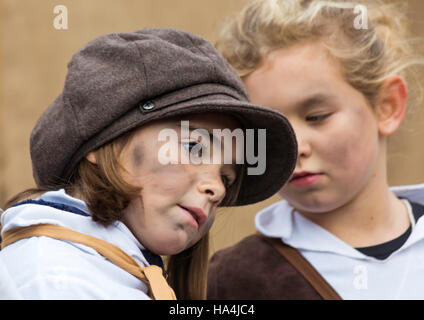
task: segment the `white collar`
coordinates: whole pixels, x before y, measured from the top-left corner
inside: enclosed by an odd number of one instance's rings
[[[85,212],[90,215],[90,213],[87,206],[85,202],[79,199],[73,197],[67,194],[64,189],[59,189],[61,190],[54,191],[50,191],[43,194],[38,198],[36,199],[40,199],[46,201],[58,203],[73,207],[77,207],[76,208]]]
[[[305,250],[325,252],[331,252],[359,259],[376,259],[363,254],[323,228],[296,212],[292,206],[286,201],[282,200],[260,211],[255,218],[255,224],[258,231],[266,236],[280,238],[287,244],[292,246],[300,250]],[[420,204],[424,205],[424,184],[406,186],[392,187],[391,190],[398,196]],[[419,219],[413,232],[401,249],[405,248],[424,238],[424,219]]]
[[[10,208],[1,215],[2,228],[2,232],[18,227],[44,223],[60,225],[104,240],[116,245],[125,251],[138,261],[142,261],[144,265],[149,265],[141,251],[145,249],[124,223],[117,221],[106,227],[92,220],[87,206],[85,202],[67,194],[64,189],[54,191],[50,191],[43,194],[37,199],[73,207],[86,212],[89,216],[84,216],[72,213],[48,206],[38,206],[34,207],[33,204],[28,204]]]

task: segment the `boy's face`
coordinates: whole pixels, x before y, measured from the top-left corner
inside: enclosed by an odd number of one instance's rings
[[[180,119],[152,122],[138,129],[131,141],[126,145],[121,154],[121,163],[126,170],[124,174],[125,180],[131,184],[142,188],[139,197],[131,201],[130,205],[125,209],[123,221],[141,243],[147,248],[157,254],[166,255],[176,254],[193,245],[208,232],[214,220],[217,207],[226,194],[226,183],[231,184],[236,179],[235,162],[236,153],[234,151],[232,164],[216,163],[206,163],[194,164],[188,157],[191,151],[192,157],[206,150],[206,140],[200,139],[205,149],[196,149],[199,145],[199,139],[192,135],[184,136],[181,126],[181,120],[189,121],[190,129],[188,133],[192,133],[194,128],[206,129],[211,135],[213,129],[223,129],[228,128],[232,130],[241,126],[231,117],[221,114],[208,114],[207,116],[191,115]],[[170,130],[176,134],[176,139],[160,139],[159,134]],[[235,145],[221,145],[231,149],[235,151]],[[168,164],[164,164],[164,160],[170,160]],[[213,149],[212,142],[208,148]],[[161,157],[168,156],[161,161]],[[212,156],[214,150],[210,150]]]
[[[336,61],[331,59],[323,47],[318,43],[313,42],[271,52],[262,62],[257,69],[243,79],[253,103],[273,108],[283,113],[293,126],[298,140],[298,159],[294,175],[281,191],[281,195],[300,211],[312,213],[327,212],[338,208],[346,204],[363,191],[372,179],[379,179],[384,164],[378,130],[378,121],[365,97],[345,80]]]

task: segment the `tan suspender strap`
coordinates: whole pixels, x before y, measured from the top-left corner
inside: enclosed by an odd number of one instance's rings
[[[21,227],[10,230],[3,233],[1,247],[2,249],[10,244],[22,239],[37,236],[44,236],[56,239],[79,243],[90,247],[119,267],[146,283],[149,287],[154,299],[159,300],[176,300],[175,293],[167,283],[162,273],[162,269],[155,265],[150,266],[142,269],[135,260],[118,247],[108,242],[61,226],[46,224],[39,224],[26,227]]]
[[[323,299],[328,300],[341,300],[341,297],[339,295],[328,283],[320,274],[301,254],[298,250],[284,243],[278,238],[272,238],[259,234],[262,238],[266,240],[276,250],[283,256],[284,256],[287,260],[294,268],[300,272],[302,276],[306,279],[319,294]]]

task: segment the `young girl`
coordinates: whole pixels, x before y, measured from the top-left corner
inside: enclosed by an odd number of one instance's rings
[[[257,235],[246,238],[234,247],[218,253],[213,257],[209,275],[208,298],[313,299],[323,297],[309,276],[324,278],[320,286],[335,291],[328,297],[350,299],[371,299],[424,298],[424,217],[424,187],[420,185],[389,189],[387,178],[387,140],[398,128],[404,116],[407,96],[407,87],[404,76],[407,69],[421,60],[415,59],[405,32],[405,22],[402,18],[402,8],[379,1],[367,1],[365,7],[351,1],[329,1],[267,0],[253,2],[239,15],[227,23],[217,44],[224,56],[239,72],[253,102],[273,108],[285,114],[295,130],[299,145],[297,165],[292,177],[280,192],[284,200],[276,203],[258,213],[254,221],[260,234],[281,240],[276,242]],[[313,267],[301,276],[293,267],[297,264],[289,258],[298,253],[297,262],[305,258]],[[280,249],[283,243],[296,249],[283,258],[269,243]]]
[[[9,292],[0,293],[3,297],[20,295],[23,299],[149,299],[200,299],[204,298],[208,255],[208,234],[218,206],[230,206],[247,204],[262,200],[274,194],[284,183],[275,184],[272,177],[276,175],[288,178],[295,166],[297,151],[295,136],[285,117],[272,110],[249,104],[241,81],[233,70],[207,41],[188,33],[171,29],[147,29],[129,33],[118,33],[102,36],[88,43],[71,58],[63,91],[41,117],[31,135],[31,156],[37,189],[24,192],[9,201],[8,208],[2,215],[2,247],[0,258],[4,278],[7,270]],[[245,154],[243,147],[259,142],[246,135],[246,145],[231,138],[237,130],[266,129],[266,155],[265,160],[266,170],[262,175],[249,175],[249,164],[238,160],[238,154]],[[163,265],[161,255],[169,257],[166,268],[168,286],[162,274]],[[224,160],[226,154],[230,155],[230,161]],[[215,160],[210,162],[205,153]]]

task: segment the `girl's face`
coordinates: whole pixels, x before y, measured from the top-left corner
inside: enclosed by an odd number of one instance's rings
[[[272,51],[257,69],[243,79],[253,103],[270,107],[285,114],[295,130],[298,141],[298,159],[295,171],[291,179],[279,193],[298,210],[311,213],[332,211],[348,203],[376,176],[377,168],[380,163],[382,150],[379,138],[377,118],[364,96],[350,85],[344,78],[337,63],[328,56],[324,48],[317,43],[311,43]]]
[[[225,164],[219,161],[208,163],[199,161],[195,164],[189,156],[195,157],[201,153],[206,152],[207,144],[204,139],[197,136],[182,134],[181,120],[189,121],[190,128],[189,133],[196,129],[205,129],[212,135],[212,129],[227,129],[233,130],[240,127],[239,123],[229,116],[221,114],[207,114],[207,116],[197,115],[192,115],[179,119],[152,122],[140,128],[121,152],[121,162],[126,171],[124,175],[125,180],[133,185],[141,187],[140,195],[131,201],[128,207],[124,210],[123,221],[141,243],[148,249],[160,255],[171,255],[176,254],[193,245],[209,231],[214,220],[217,207],[223,199],[226,193],[226,186],[231,185],[236,178],[235,159],[236,154],[235,143],[231,145],[222,144],[221,154],[225,155],[223,148],[232,148],[233,160],[231,164]],[[159,139],[159,134],[163,129],[170,130],[176,133],[178,139]],[[164,155],[164,147],[166,147],[169,164],[159,158]],[[209,148],[211,156],[213,155],[213,146],[211,138]]]

